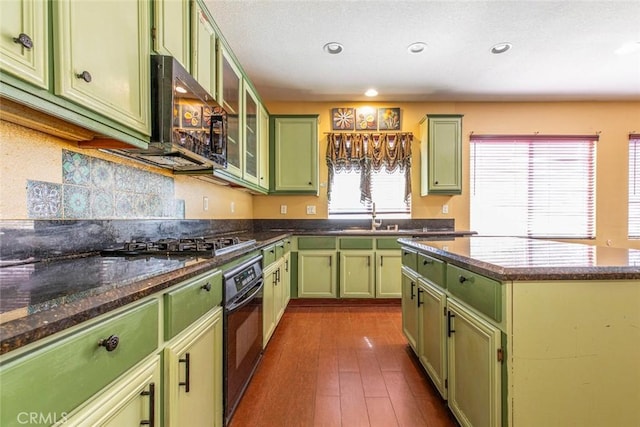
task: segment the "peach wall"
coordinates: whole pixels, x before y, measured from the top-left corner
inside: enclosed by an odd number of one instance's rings
[[[78,151],[86,155],[124,164],[168,176],[173,176],[170,171],[146,165],[93,149],[81,149],[71,142],[0,120],[0,220],[27,219],[27,201],[26,186],[27,180],[44,181],[54,183],[62,183],[62,150]],[[174,176],[175,198],[185,200],[185,219],[251,219],[253,214],[253,200],[251,195],[243,191],[215,184],[192,177]],[[203,205],[203,197],[209,197],[209,209],[204,212]],[[231,203],[234,203],[234,212],[231,212]]]
[[[591,243],[603,245],[640,247],[640,242],[627,240],[627,161],[628,133],[640,131],[640,102],[571,102],[537,103],[365,103],[334,102],[330,103],[266,103],[270,114],[320,114],[320,196],[254,196],[254,218],[327,218],[327,198],[326,192],[327,170],[323,155],[327,145],[323,133],[331,131],[330,109],[335,107],[386,106],[400,107],[402,114],[402,131],[414,133],[412,180],[412,217],[417,218],[455,218],[457,230],[469,229],[469,133],[514,134],[590,134],[598,132],[601,137],[597,145],[596,194],[596,241]],[[420,196],[419,122],[425,114],[463,113],[463,193],[459,196]],[[317,216],[306,215],[306,205],[317,205]],[[449,215],[441,214],[441,205],[449,204]],[[288,214],[280,214],[280,204],[288,204]]]

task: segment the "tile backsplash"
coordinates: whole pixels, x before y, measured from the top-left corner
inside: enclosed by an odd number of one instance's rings
[[[27,209],[29,218],[36,219],[152,219],[162,218],[185,219],[185,207],[184,200],[174,199],[174,182],[173,178],[74,152],[62,150],[62,184],[27,180]]]

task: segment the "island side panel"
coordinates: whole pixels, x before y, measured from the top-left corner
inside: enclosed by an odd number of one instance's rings
[[[625,425],[640,425],[640,314],[640,281],[569,281],[517,282],[513,284],[511,357],[510,382],[511,424],[520,427],[548,425],[578,425],[582,426]]]

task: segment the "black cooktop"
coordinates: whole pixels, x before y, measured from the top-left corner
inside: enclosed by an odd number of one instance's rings
[[[186,255],[211,256],[229,253],[255,244],[257,242],[253,239],[245,239],[235,236],[230,237],[206,237],[184,238],[167,238],[151,241],[138,241],[134,240],[124,243],[122,247],[105,249],[101,251],[101,256],[123,256],[127,257],[145,255],[143,256]]]

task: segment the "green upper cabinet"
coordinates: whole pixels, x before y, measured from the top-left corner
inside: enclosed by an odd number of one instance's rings
[[[462,144],[461,140],[462,124],[462,115],[427,115],[421,122],[421,195],[425,196],[429,194],[462,194]]]
[[[239,68],[235,63],[226,49],[222,46],[222,74],[221,79],[222,83],[221,96],[218,100],[226,111],[227,115],[227,159],[228,163],[226,171],[237,177],[242,178],[242,164],[241,113],[242,91],[241,93],[242,75]]]
[[[245,81],[244,88],[244,153],[243,176],[244,180],[253,184],[258,185],[259,181],[258,171],[259,165],[259,151],[258,140],[259,136],[258,119],[258,103],[257,98],[250,86]]]
[[[191,17],[189,0],[156,0],[153,2],[154,8],[154,24],[153,33],[154,50],[160,54],[173,56],[177,60],[188,70],[192,69],[190,65],[190,21]]]
[[[55,60],[55,94],[101,114],[146,135],[150,135],[150,116],[149,13],[148,2],[143,1],[137,2],[120,1],[114,2],[88,2],[68,0],[61,0],[51,3],[54,7],[53,13]]]
[[[258,138],[259,152],[259,169],[258,171],[259,177],[258,186],[267,191],[269,187],[269,116],[266,110],[262,105],[259,109],[258,126],[258,132],[259,140]]]
[[[296,194],[318,194],[318,115],[289,115],[285,116],[271,116],[270,121],[271,144],[270,161],[271,168],[270,173],[270,189],[271,193]]]
[[[202,86],[216,99],[218,99],[217,82],[218,71],[217,69],[218,63],[217,36],[210,16],[205,6],[196,1],[192,10],[192,44],[191,57],[192,65],[191,73]]]
[[[0,26],[1,30],[0,47],[0,68],[5,71],[38,87],[48,89],[49,85],[49,49],[48,0],[13,0],[0,2]]]

